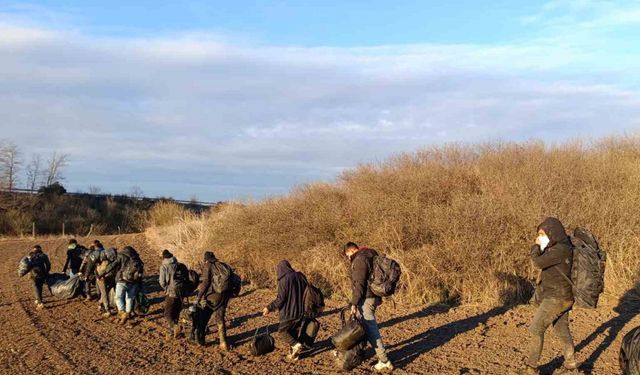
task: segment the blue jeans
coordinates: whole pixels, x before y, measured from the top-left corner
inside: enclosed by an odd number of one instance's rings
[[[124,312],[129,313],[132,311],[136,295],[138,291],[138,284],[131,284],[123,282],[117,282],[116,287],[116,291],[115,295],[116,299],[116,304],[119,312],[126,311]]]
[[[376,309],[380,304],[380,298],[370,297],[372,298],[366,298],[363,303],[357,306],[359,312],[361,317],[361,321],[364,327],[370,345],[374,348],[379,361],[383,362],[387,362],[388,360],[386,352],[379,330],[375,315]]]

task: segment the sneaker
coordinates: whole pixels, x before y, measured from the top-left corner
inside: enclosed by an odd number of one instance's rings
[[[105,312],[100,315],[104,318],[108,318],[111,317],[112,313],[110,312]]]
[[[565,360],[563,366],[566,370],[571,370],[569,371],[576,370],[579,366],[578,362],[574,359],[570,360]]]
[[[291,347],[290,352],[287,357],[290,360],[297,361],[303,349],[303,347],[301,343],[297,343]]]
[[[379,372],[390,372],[394,370],[394,365],[388,360],[385,362],[378,361],[378,362],[373,368],[374,371]]]
[[[36,305],[36,309],[40,309],[38,310],[44,309],[44,304],[40,302],[37,302]]]

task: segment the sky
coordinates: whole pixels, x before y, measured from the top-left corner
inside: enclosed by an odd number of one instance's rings
[[[259,199],[284,194],[297,185],[312,181],[332,181],[344,170],[362,163],[383,161],[389,155],[452,142],[519,141],[538,139],[548,142],[638,133],[640,122],[640,1],[553,0],[549,1],[212,1],[76,1],[0,2],[0,138],[18,144],[26,163],[33,154],[66,153],[69,157],[64,184],[70,191],[86,191],[93,185],[105,192],[128,193],[136,185],[148,196],[196,197],[203,201]]]

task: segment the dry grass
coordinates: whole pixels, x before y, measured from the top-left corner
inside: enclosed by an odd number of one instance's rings
[[[609,255],[605,291],[612,296],[619,296],[632,286],[640,265],[640,239],[636,234],[640,225],[640,138],[609,138],[595,143],[577,142],[548,147],[540,142],[517,143],[496,143],[470,146],[454,145],[395,156],[381,164],[361,166],[342,174],[334,184],[317,183],[299,187],[284,197],[253,203],[228,205],[207,217],[180,219],[162,227],[151,227],[148,232],[152,241],[175,250],[184,257],[196,260],[207,247],[232,264],[259,286],[274,284],[274,266],[285,257],[335,297],[347,296],[349,285],[346,262],[340,255],[341,244],[351,240],[387,253],[403,265],[402,288],[396,298],[402,302],[414,304],[456,299],[464,303],[496,304],[527,299],[534,272],[527,255],[538,223],[549,215],[558,216],[570,230],[579,225],[595,231]]]

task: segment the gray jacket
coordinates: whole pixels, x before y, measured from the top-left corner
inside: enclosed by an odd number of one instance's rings
[[[174,281],[173,277],[177,267],[177,258],[173,257],[168,259],[163,259],[162,264],[159,271],[159,283],[161,287],[165,290],[165,295],[176,298],[176,297],[180,297]]]

